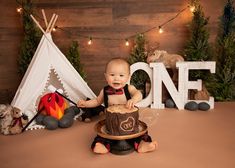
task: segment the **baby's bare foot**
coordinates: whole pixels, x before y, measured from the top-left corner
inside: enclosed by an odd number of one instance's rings
[[[155,141],[151,142],[147,142],[141,141],[138,147],[138,152],[140,153],[144,153],[153,151],[157,149],[158,147],[158,143]]]
[[[109,152],[107,148],[102,144],[100,143],[96,143],[94,149],[93,148],[94,153],[103,154],[108,153]]]

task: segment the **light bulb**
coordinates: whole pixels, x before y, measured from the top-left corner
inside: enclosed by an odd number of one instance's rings
[[[88,45],[91,45],[92,43],[92,37],[90,37],[88,43]]]
[[[127,46],[129,46],[129,42],[127,38],[125,44]]]
[[[195,6],[190,6],[190,11],[193,13],[195,9]]]
[[[19,7],[15,10],[19,13],[21,13],[23,9],[20,7]]]
[[[159,26],[159,32],[160,34],[163,33],[163,30],[161,26]]]

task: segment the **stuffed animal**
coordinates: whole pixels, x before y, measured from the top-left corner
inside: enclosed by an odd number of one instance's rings
[[[13,117],[9,130],[10,134],[17,134],[21,133],[21,132],[23,128],[28,122],[28,116],[24,115],[26,114],[21,114],[21,110],[15,107],[13,107],[12,112],[12,117]]]
[[[92,118],[98,115],[100,115],[104,114],[105,109],[104,106],[100,105],[100,106],[93,108],[82,108],[82,109],[84,112],[79,118],[80,121],[89,122],[93,119]]]
[[[104,106],[100,105],[100,106],[93,108],[82,108],[82,109],[84,112],[79,118],[80,121],[89,122],[93,119],[92,118],[98,115],[102,115],[103,114],[105,110]],[[90,100],[88,97],[86,100]]]
[[[200,91],[197,90],[194,96],[195,100],[209,100],[210,96],[210,94],[207,89],[205,85],[206,84],[202,84],[202,90]]]
[[[169,68],[172,69],[173,73],[172,81],[173,79],[173,81],[177,81],[178,75],[178,73],[176,67],[176,62],[184,61],[184,58],[182,56],[175,54],[170,54],[163,50],[156,50],[154,51],[149,53],[147,59],[147,63],[156,62],[161,62],[167,67],[165,68]]]
[[[9,131],[10,126],[13,118],[12,115],[13,110],[12,112],[13,107],[9,105],[1,104],[0,105],[0,130],[2,134],[6,135],[10,134]]]
[[[207,89],[204,83],[202,83],[202,90],[199,90],[201,91],[195,89],[189,90],[189,99],[192,100],[205,100],[209,101],[210,97],[210,94]]]

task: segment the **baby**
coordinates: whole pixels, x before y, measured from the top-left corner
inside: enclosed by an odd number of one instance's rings
[[[111,105],[120,104],[125,104],[126,108],[130,109],[134,107],[134,105],[142,99],[142,95],[140,91],[136,89],[133,85],[128,85],[126,84],[130,77],[130,67],[129,63],[125,60],[121,58],[115,58],[107,63],[105,71],[105,78],[109,86],[104,87],[100,92],[97,98],[90,100],[86,101],[82,100],[78,101],[78,107],[85,108],[91,108],[96,107],[104,103],[106,108]],[[135,139],[134,146],[136,150],[140,153],[148,152],[153,151],[157,148],[157,141],[152,141],[150,136],[147,133],[142,136]],[[113,141],[97,136],[93,142],[91,147],[95,153],[99,153],[102,154],[110,152],[110,146]]]

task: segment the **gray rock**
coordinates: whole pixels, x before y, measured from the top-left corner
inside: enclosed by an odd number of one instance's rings
[[[54,130],[58,128],[58,120],[53,117],[49,116],[46,116],[43,120],[43,124],[45,125],[46,129],[50,130]]]
[[[45,117],[45,115],[41,114],[39,114],[36,118],[35,120],[37,124],[42,125],[43,125],[43,121]]]
[[[63,116],[59,121],[59,127],[63,128],[67,128],[72,126],[74,121],[73,118],[72,118],[69,116]]]
[[[205,102],[202,102],[198,104],[198,109],[204,111],[206,111],[210,109],[210,105],[209,104]]]
[[[198,105],[195,101],[191,101],[185,104],[185,109],[188,110],[193,111],[198,110]]]
[[[78,107],[74,106],[70,106],[69,108],[65,109],[64,113],[65,111],[65,115],[67,113],[74,113],[72,114],[76,115],[80,113],[80,109]]]
[[[174,108],[175,106],[175,104],[173,100],[171,99],[167,99],[165,102],[165,106],[168,108]]]

